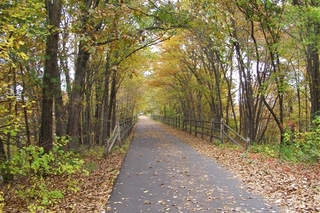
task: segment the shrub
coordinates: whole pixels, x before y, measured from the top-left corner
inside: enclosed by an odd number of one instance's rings
[[[253,144],[249,147],[250,151],[257,153],[263,153],[267,155],[268,156],[273,157],[277,157],[278,152],[279,148],[279,145],[271,144]]]
[[[43,147],[36,146],[32,145],[27,146],[20,149],[15,153],[9,161],[2,165],[2,168],[6,168],[6,171],[15,176],[30,176],[59,175],[63,175],[67,174],[69,175],[81,170],[83,164],[83,160],[81,160],[72,152],[63,150],[62,148],[65,142],[61,143],[61,141],[56,141],[53,146],[53,150],[48,153],[44,153]]]
[[[316,117],[314,121],[313,120],[313,125],[311,131],[303,133],[295,133],[293,139],[291,140],[293,132],[286,132],[284,136],[285,140],[285,144],[282,146],[280,151],[282,156],[287,160],[291,161],[300,162],[305,162],[312,163],[316,162],[320,160],[320,117]]]
[[[15,194],[21,199],[26,201],[28,210],[31,212],[38,212],[44,210],[49,206],[56,204],[58,200],[64,198],[64,195],[62,191],[58,189],[51,189],[48,187],[46,182],[44,178],[40,177],[32,177],[30,181],[30,186],[24,186],[26,187],[20,189],[16,189],[16,190]]]
[[[0,192],[0,212],[3,212],[3,209],[5,205],[5,201],[3,192]]]
[[[14,187],[14,194],[27,202],[26,203],[30,212],[37,212],[45,209],[49,206],[55,204],[57,200],[63,198],[63,191],[50,188],[46,181],[46,177],[51,175],[58,176],[68,176],[77,172],[88,172],[83,169],[84,161],[78,158],[77,155],[70,151],[63,150],[63,148],[69,140],[66,138],[57,138],[54,144],[52,151],[45,153],[42,147],[32,145],[21,148],[14,154],[13,154],[11,159],[1,165],[1,169],[12,175],[17,179],[21,178],[26,180],[24,186]]]

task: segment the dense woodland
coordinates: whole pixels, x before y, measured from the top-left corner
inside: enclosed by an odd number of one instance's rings
[[[293,138],[306,137],[302,133],[313,131],[318,124],[317,120],[319,109],[319,56],[320,28],[319,9],[320,3],[316,1],[248,1],[206,1],[190,3],[177,3],[177,8],[188,11],[188,15],[191,19],[185,28],[181,29],[170,39],[161,44],[158,57],[152,60],[152,73],[148,76],[150,85],[159,88],[153,92],[156,98],[150,100],[156,107],[149,106],[150,112],[167,116],[181,116],[185,119],[209,120],[213,117],[218,121],[222,118],[238,132],[257,144],[288,144],[293,142]],[[312,146],[319,148],[319,143],[315,142]]]
[[[320,0],[175,0],[21,0],[1,0],[0,5],[0,153],[2,180],[8,182],[21,175],[30,175],[30,171],[43,174],[49,173],[47,168],[32,164],[36,156],[51,155],[58,148],[64,150],[65,154],[83,147],[103,146],[118,121],[135,115],[139,112],[205,120],[224,118],[229,125],[243,136],[249,137],[254,144],[294,146],[293,152],[299,153],[307,161],[317,161],[320,156],[319,124],[318,113],[320,109],[320,65],[319,60],[320,38]],[[23,167],[29,171],[22,173]]]

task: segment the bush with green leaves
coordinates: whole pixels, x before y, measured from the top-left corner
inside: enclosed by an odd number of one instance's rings
[[[17,197],[21,198],[21,199],[26,201],[29,212],[37,212],[41,211],[46,210],[48,206],[51,206],[57,203],[59,199],[65,198],[64,197],[63,191],[62,191],[58,189],[53,189],[48,187],[46,181],[43,177],[32,177],[30,181],[30,186],[26,186],[18,190],[16,190],[16,193]]]
[[[76,156],[73,152],[64,150],[63,148],[66,142],[66,141],[59,139],[55,141],[52,151],[45,153],[43,147],[32,145],[27,146],[20,149],[12,156],[10,160],[3,165],[6,169],[11,174],[15,176],[28,176],[59,175],[69,175],[81,170],[82,166],[84,162]]]
[[[284,143],[280,144],[254,144],[250,147],[250,151],[263,153],[271,157],[280,157],[288,161],[295,162],[314,163],[320,161],[320,117],[316,117],[313,123],[311,131],[302,133],[300,132],[292,132],[289,128],[284,134]]]
[[[292,144],[294,152],[295,158],[299,159],[300,161],[309,162],[316,162],[320,160],[320,117],[316,117],[313,122],[312,128],[310,132],[303,133],[299,133],[295,135],[295,138]]]
[[[312,163],[320,161],[320,117],[316,117],[313,121],[311,131],[302,133],[298,132],[293,133],[289,130],[284,133],[284,143],[280,147],[280,156],[286,160],[296,162],[301,162]]]
[[[15,195],[26,201],[30,212],[37,212],[47,208],[47,207],[56,203],[58,199],[63,198],[63,191],[57,189],[53,189],[47,186],[46,177],[51,176],[68,176],[78,172],[88,172],[83,169],[84,161],[79,158],[75,153],[63,149],[68,141],[68,138],[56,138],[52,151],[45,153],[43,148],[35,145],[30,145],[17,150],[17,152],[13,154],[10,160],[2,164],[1,167],[2,171],[5,171],[17,178],[22,178],[27,181],[26,186],[16,187],[14,189]]]
[[[5,205],[4,193],[2,192],[0,192],[0,212],[3,212],[3,209]]]
[[[257,144],[253,143],[249,148],[250,151],[256,153],[262,153],[267,154],[265,155],[275,158],[273,157],[277,157],[277,154],[279,149],[278,145],[272,144]]]

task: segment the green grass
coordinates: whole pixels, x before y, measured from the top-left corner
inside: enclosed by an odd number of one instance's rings
[[[315,142],[312,143],[311,147],[308,142],[293,142],[295,143],[287,144],[282,144],[280,147],[280,144],[253,144],[249,149],[250,152],[259,153],[261,153],[273,158],[278,158],[287,161],[295,163],[315,163],[319,162],[320,158],[320,151],[317,147]]]

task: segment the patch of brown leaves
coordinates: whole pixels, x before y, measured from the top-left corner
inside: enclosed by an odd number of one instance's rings
[[[161,125],[164,129],[180,138],[191,145],[200,152],[209,157],[213,158],[230,170],[246,185],[249,191],[261,194],[267,200],[276,204],[284,209],[284,212],[320,212],[320,164],[314,165],[294,164],[265,156],[260,154],[246,152],[243,150],[238,150],[222,147],[218,147],[212,143],[200,139],[180,130],[165,125]]]
[[[75,193],[70,191],[61,202],[49,210],[56,212],[78,212],[95,212],[100,213],[104,211],[109,197],[113,187],[113,184],[119,173],[125,154],[125,153],[118,151],[114,151],[109,155],[107,159],[88,159],[88,162],[96,162],[97,168],[88,175],[82,174],[72,177],[72,179],[76,180],[80,185],[80,189]]]
[[[94,165],[94,170],[89,175],[82,173],[75,174],[70,177],[63,177],[59,176],[53,177],[47,177],[46,180],[50,188],[64,190],[64,198],[58,203],[49,209],[42,212],[67,212],[65,213],[75,212],[79,213],[84,212],[93,212],[100,213],[105,210],[107,201],[113,188],[113,184],[118,174],[125,156],[124,151],[116,150],[109,154],[107,158],[98,158],[92,157],[85,160],[87,164]],[[7,195],[6,204],[3,210],[5,212],[28,212],[26,204],[23,200],[19,200],[13,195]]]

